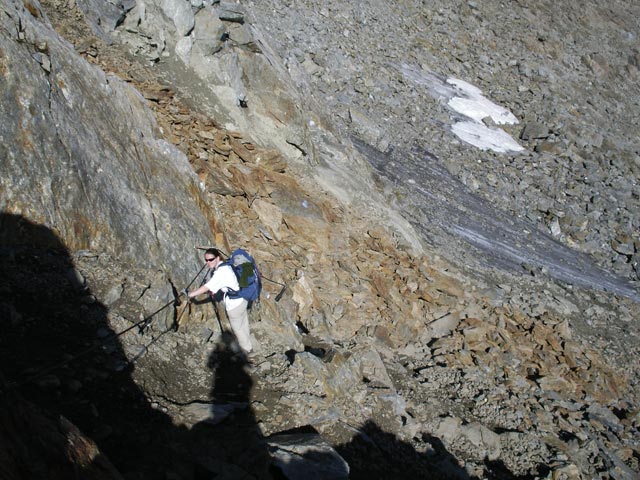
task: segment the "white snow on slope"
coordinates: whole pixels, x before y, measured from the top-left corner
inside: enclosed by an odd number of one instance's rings
[[[483,150],[492,150],[496,152],[517,152],[525,150],[521,145],[502,129],[485,125],[482,120],[489,117],[495,125],[515,124],[519,123],[516,117],[508,110],[492,102],[485,97],[480,89],[465,81],[453,78],[446,79],[426,69],[413,65],[403,63],[397,67],[405,78],[417,86],[425,88],[430,96],[442,102],[446,102],[451,109],[471,119],[457,123],[452,126],[453,133],[463,141]]]
[[[448,105],[457,112],[473,120],[460,122],[453,125],[452,130],[460,139],[483,150],[489,149],[497,152],[520,151],[525,150],[511,136],[502,129],[485,125],[482,120],[488,117],[496,124],[500,125],[507,124],[517,124],[518,120],[510,111],[492,102],[482,95],[482,91],[476,87],[462,80],[450,78],[446,82],[454,86],[456,95],[448,101]]]
[[[456,93],[463,96],[457,96],[449,100],[448,105],[456,111],[480,123],[483,118],[489,117],[497,124],[517,124],[518,120],[510,111],[492,102],[482,95],[482,91],[478,88],[462,80],[450,78],[446,82],[456,87]]]
[[[525,150],[507,133],[503,129],[486,127],[483,123],[472,121],[458,122],[452,126],[452,130],[461,140],[483,150],[491,149],[496,152],[502,153],[510,151],[520,151]]]

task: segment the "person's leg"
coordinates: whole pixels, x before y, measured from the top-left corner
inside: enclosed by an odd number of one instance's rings
[[[250,334],[247,308],[248,302],[243,300],[243,303],[239,306],[227,312],[230,324],[233,331],[241,348],[247,353],[252,352],[252,346],[250,338]]]

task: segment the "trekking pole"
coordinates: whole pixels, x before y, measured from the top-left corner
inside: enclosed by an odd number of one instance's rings
[[[188,290],[196,279],[197,279],[201,272],[203,271],[207,264],[205,263],[188,285],[187,285],[183,291]]]
[[[105,346],[107,342],[121,336],[137,327],[142,331],[143,327],[142,328],[143,323],[148,325],[154,316],[176,302],[175,298],[162,306],[145,318],[135,323],[121,331],[112,333],[86,349],[60,362],[43,369],[36,373],[32,376],[21,382],[14,382],[8,385],[12,388],[18,387],[36,380],[51,372],[76,360],[83,357],[97,349]]]
[[[265,277],[260,273],[260,278],[262,279],[278,285],[282,287],[280,291],[276,296],[275,298],[275,302],[279,302],[283,295],[286,289],[286,285],[282,283],[276,281],[269,278]],[[211,247],[196,246],[195,248],[199,250],[206,250]],[[212,247],[217,249],[220,253],[226,257],[228,257],[228,255],[223,251],[216,247]]]
[[[21,382],[12,382],[7,385],[1,377],[0,387],[5,386],[11,388],[15,388],[36,380],[51,372],[76,360],[81,358],[99,348],[104,346],[109,341],[121,336],[137,327],[139,331],[139,334],[143,334],[144,330],[151,322],[156,315],[171,305],[179,305],[178,298],[183,294],[181,293],[176,297],[168,302],[143,319],[118,332],[114,332],[86,349],[56,364],[50,366],[41,370],[25,380]],[[199,271],[186,288],[187,290],[200,274],[206,265],[206,263]],[[186,304],[177,319],[178,322],[186,309]],[[140,355],[134,358],[135,361]],[[155,343],[156,339],[151,343]]]
[[[220,315],[217,303],[215,302],[212,303],[212,308],[214,309],[215,315],[219,325],[220,331],[221,334],[225,333],[224,332],[223,326],[220,317]]]
[[[286,285],[282,283],[276,281],[263,276],[261,276],[262,279],[278,285],[282,287],[282,288],[275,298],[275,302],[279,302],[279,301],[282,297],[286,289]]]
[[[182,316],[186,310],[190,302],[189,303],[190,298],[189,300],[188,296],[185,304],[180,313],[177,317],[173,324],[172,328],[174,332],[178,332],[179,322]]]
[[[173,327],[174,332],[178,332],[179,323],[180,319],[187,308],[188,304],[190,303],[190,299],[188,295],[188,291],[191,286],[201,273],[208,264],[205,263],[187,286],[182,290],[181,294],[184,294],[186,297],[186,303],[184,307],[174,322]]]
[[[206,266],[206,262],[193,278],[190,282],[182,291],[178,293],[178,296],[161,308],[163,309],[172,303],[176,303],[181,295],[186,295],[185,291],[186,292],[204,269]],[[154,315],[160,311],[153,314],[145,319],[139,326],[139,334],[142,335],[144,331],[150,324],[152,320]],[[177,331],[177,327],[176,327],[174,331]]]

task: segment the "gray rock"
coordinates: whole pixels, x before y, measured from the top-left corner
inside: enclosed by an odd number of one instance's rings
[[[425,338],[440,338],[448,334],[452,331],[456,329],[460,322],[460,318],[457,314],[450,312],[431,322],[427,325]]]
[[[448,446],[455,449],[459,448],[460,442],[469,442],[473,447],[473,458],[477,460],[483,460],[484,458],[495,459],[500,458],[501,445],[500,436],[482,425],[475,423],[464,424],[461,418],[448,416],[440,421],[434,433],[439,438]]]
[[[108,306],[113,304],[117,302],[121,298],[124,291],[124,287],[121,283],[117,285],[113,285],[110,289],[106,290],[103,296],[101,296],[101,299],[104,304]]]
[[[213,330],[207,327],[204,327],[201,332],[200,336],[202,340],[202,343],[206,343],[209,342],[215,333]]]
[[[587,411],[589,418],[594,420],[604,425],[604,426],[612,431],[619,433],[623,428],[618,417],[609,409],[605,407],[600,406],[596,404],[593,404],[588,407]]]
[[[72,286],[76,292],[83,292],[86,287],[86,280],[82,274],[78,270],[74,268],[67,269],[66,275],[70,282],[71,282]]]
[[[183,37],[189,34],[195,26],[195,18],[190,3],[185,0],[161,0],[161,7],[164,14],[172,21],[177,33],[178,37]]]
[[[43,70],[47,73],[51,73],[51,62],[49,56],[43,53],[37,52],[33,54],[33,58],[41,65]]]
[[[370,116],[355,107],[351,107],[349,110],[349,118],[353,126],[355,132],[367,143],[383,151],[386,149],[384,144],[380,145],[380,141],[384,142],[384,132]]]
[[[77,0],[76,3],[84,15],[89,25],[96,35],[104,40],[108,43],[112,43],[113,39],[112,34],[124,18],[125,14],[135,6],[135,0],[119,0],[111,1],[89,0]]]
[[[611,243],[612,248],[618,253],[625,255],[633,255],[636,251],[633,239],[629,236],[625,235],[618,235]]]
[[[225,2],[221,2],[217,8],[218,16],[221,20],[231,22],[240,23],[244,23],[245,19],[245,13],[243,8],[238,4],[234,4]]]
[[[319,480],[329,480],[348,479],[350,469],[346,461],[319,434],[311,433],[293,433],[291,434],[277,434],[266,438],[270,453],[274,464],[288,480],[304,480],[308,479]]]
[[[140,344],[135,344],[131,345],[126,343],[124,351],[127,357],[131,362],[135,362],[140,358],[147,353],[147,346]]]
[[[195,47],[201,50],[203,57],[213,55],[223,49],[225,40],[224,37],[226,30],[225,26],[212,9],[200,9],[196,14],[194,19],[195,23],[193,34]]]
[[[193,403],[181,409],[181,414],[189,423],[193,425],[197,423],[203,422],[215,425],[221,422],[232,414],[235,410],[246,408],[246,404],[238,403],[226,403],[222,404],[218,403]]]
[[[17,75],[7,77],[0,88],[9,99],[18,90],[28,95],[28,102],[3,102],[5,119],[0,126],[0,134],[4,139],[14,136],[18,130],[27,128],[39,132],[31,144],[12,143],[0,160],[3,175],[0,181],[6,200],[23,206],[21,213],[29,218],[36,212],[43,224],[53,227],[70,249],[90,247],[113,255],[134,265],[156,267],[160,258],[176,278],[185,277],[195,253],[174,248],[176,244],[196,244],[207,238],[206,221],[194,206],[193,191],[198,191],[198,181],[183,154],[159,138],[159,132],[140,94],[115,77],[109,77],[77,55],[73,48],[45,25],[30,17],[20,20],[34,36],[46,41],[55,81],[49,82],[47,74],[30,59],[29,43],[15,43],[8,32],[17,31],[11,17],[5,16],[2,42],[6,45],[6,66]],[[26,105],[30,105],[42,114],[35,116],[30,114]],[[32,196],[29,191],[48,191],[46,196]],[[157,255],[139,254],[156,250]],[[79,101],[84,107],[78,110]]]
[[[521,132],[520,137],[523,140],[527,141],[535,139],[544,139],[549,137],[549,129],[545,125],[535,122],[527,122]]]

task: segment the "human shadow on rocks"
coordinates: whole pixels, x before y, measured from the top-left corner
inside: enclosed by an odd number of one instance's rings
[[[421,443],[427,447],[424,452],[419,452],[410,444],[401,440],[396,435],[383,431],[374,421],[368,421],[350,441],[336,448],[342,457],[350,464],[350,479],[355,480],[361,479],[365,480],[399,478],[404,478],[438,480],[468,480],[472,479],[452,454],[448,452],[442,443],[438,438],[430,436],[423,436]]]
[[[186,440],[187,431],[174,426],[167,415],[152,408],[132,378],[133,365],[128,362],[115,332],[109,326],[106,307],[96,300],[79,275],[67,248],[54,232],[19,215],[0,213],[0,347],[0,470],[9,478],[49,479],[92,478],[120,478],[116,471],[110,477],[99,459],[103,453],[128,480],[166,478],[168,473],[176,470],[187,473],[178,478],[188,478],[193,468],[185,459],[177,457],[171,446]],[[80,440],[83,434],[93,440],[102,454]],[[54,445],[53,440],[61,440],[69,445]]]
[[[350,480],[364,480],[402,478],[433,480],[530,480],[547,476],[549,469],[544,465],[539,465],[537,471],[531,474],[519,475],[513,474],[501,460],[492,461],[485,460],[481,466],[483,472],[478,476],[470,475],[453,454],[449,452],[441,440],[433,435],[423,434],[417,440],[423,452],[418,451],[410,444],[401,440],[393,434],[384,431],[374,422],[368,421],[351,441],[335,448],[350,465]]]
[[[260,431],[251,404],[251,391],[253,382],[247,370],[253,367],[246,358],[238,349],[235,339],[230,332],[223,331],[219,341],[209,357],[208,366],[213,372],[213,383],[210,397],[208,418],[195,425],[190,432],[190,440],[196,461],[201,467],[201,478],[213,478],[219,475],[225,478],[250,478],[267,479],[271,478],[269,471],[270,459],[267,448]]]

